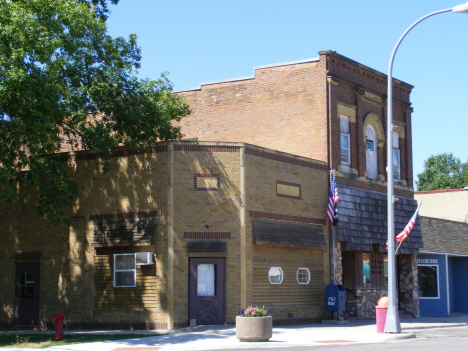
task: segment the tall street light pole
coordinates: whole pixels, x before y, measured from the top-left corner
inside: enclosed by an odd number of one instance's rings
[[[420,22],[432,16],[451,11],[455,13],[468,13],[468,2],[449,9],[442,10],[431,13],[421,18],[412,24],[402,35],[395,46],[390,59],[388,71],[387,112],[387,183],[388,187],[387,192],[387,203],[388,213],[387,217],[388,227],[388,308],[384,332],[387,333],[401,333],[401,328],[396,303],[396,276],[395,253],[394,211],[394,194],[393,164],[392,160],[393,154],[393,96],[392,92],[393,88],[392,73],[393,61],[400,44],[407,34]]]

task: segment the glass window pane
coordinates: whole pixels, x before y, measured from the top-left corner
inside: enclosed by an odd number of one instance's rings
[[[308,284],[310,281],[310,273],[309,269],[305,268],[299,268],[297,272],[297,280],[299,284]]]
[[[21,286],[21,298],[26,299],[33,299],[34,297],[34,288],[33,286],[29,286],[27,287],[23,286],[22,288]]]
[[[349,140],[349,134],[341,134],[340,145],[341,143],[341,163],[344,164],[348,164],[350,163],[350,159]]]
[[[399,134],[396,132],[392,132],[393,134],[393,148],[398,149],[399,147]]]
[[[269,270],[268,274],[268,278],[271,284],[281,284],[283,279],[283,272],[281,268],[279,267],[271,267]]]
[[[399,164],[399,150],[397,149],[393,149],[393,165],[398,166]]]
[[[418,269],[419,297],[438,297],[438,291],[437,270],[437,266],[418,266]]]
[[[135,269],[135,256],[136,255],[133,254],[129,255],[116,255],[115,258],[116,261],[115,268],[119,270],[131,269]]]
[[[349,118],[346,116],[340,115],[340,132],[345,133],[349,133]]]
[[[198,264],[197,269],[197,296],[215,296],[215,264]]]
[[[370,254],[368,253],[363,253],[363,283],[366,284],[370,284],[371,282],[370,260]]]
[[[384,256],[383,266],[384,270],[384,284],[387,285],[388,285],[388,258],[386,253]]]
[[[27,277],[27,278],[26,282],[30,283],[34,283],[34,272],[28,272]]]
[[[371,140],[367,140],[366,145],[368,151],[374,151],[374,142]]]
[[[128,286],[132,287],[136,285],[135,282],[135,276],[133,271],[126,271],[122,272],[115,272],[115,286],[117,287]]]
[[[341,134],[341,148],[348,149],[348,147],[349,135],[347,134]]]

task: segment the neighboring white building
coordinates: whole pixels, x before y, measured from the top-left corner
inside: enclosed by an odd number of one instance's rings
[[[468,223],[468,187],[458,189],[454,189],[436,190],[415,192],[414,197],[417,200],[418,204],[423,202],[419,214],[420,216],[444,219],[459,222]]]

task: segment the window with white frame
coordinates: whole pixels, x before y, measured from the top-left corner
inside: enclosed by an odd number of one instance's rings
[[[351,158],[350,151],[350,141],[349,124],[349,120],[348,116],[340,115],[340,135],[341,157],[341,164],[346,165],[350,165],[351,163],[350,156]]]
[[[400,158],[399,141],[399,137],[398,133],[394,132],[393,133],[393,155],[392,159],[393,169],[393,177],[395,181],[400,181]]]
[[[310,280],[310,272],[308,268],[307,268],[302,267],[297,270],[296,277],[299,284],[309,284]]]
[[[268,278],[271,284],[281,284],[283,280],[283,271],[281,267],[270,267],[268,274]]]
[[[440,299],[439,295],[438,272],[438,265],[418,265],[418,294],[420,299]]]
[[[114,254],[114,287],[136,287],[136,261],[134,253],[127,253],[125,254]]]

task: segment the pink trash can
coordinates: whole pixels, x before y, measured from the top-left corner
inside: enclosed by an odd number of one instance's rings
[[[388,297],[382,297],[378,302],[378,306],[375,306],[376,316],[377,333],[384,333],[386,318],[388,307]]]

